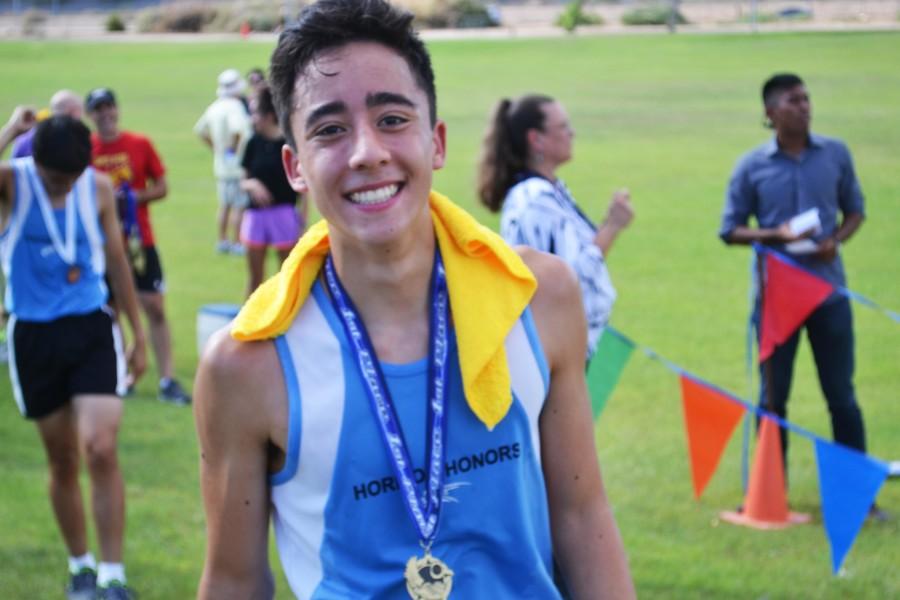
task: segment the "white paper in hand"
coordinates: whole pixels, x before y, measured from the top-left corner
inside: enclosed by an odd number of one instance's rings
[[[785,249],[788,253],[798,255],[810,254],[816,252],[818,247],[817,243],[810,239],[802,239],[786,244]]]
[[[807,233],[818,234],[821,230],[821,225],[818,208],[811,208],[797,215],[790,219],[789,224],[790,229],[793,234],[798,236]]]

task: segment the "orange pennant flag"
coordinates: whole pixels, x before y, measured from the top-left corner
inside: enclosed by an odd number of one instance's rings
[[[681,374],[680,379],[684,417],[687,434],[695,498],[699,498],[717,468],[723,451],[735,428],[746,410],[742,405],[729,399],[725,394]]]

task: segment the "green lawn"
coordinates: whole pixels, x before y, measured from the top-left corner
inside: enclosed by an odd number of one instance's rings
[[[630,187],[638,217],[613,250],[609,266],[620,294],[612,323],[627,335],[701,377],[745,397],[744,356],[749,252],[723,246],[716,236],[725,182],[738,155],[766,138],[757,89],[775,71],[793,70],[805,77],[814,102],[816,131],[844,138],[853,150],[870,218],[844,252],[851,288],[900,311],[900,72],[889,57],[900,55],[900,35],[893,33],[812,34],[579,37],[542,40],[431,43],[439,92],[439,113],[449,126],[449,161],[434,185],[495,227],[498,220],[474,204],[474,170],[487,113],[498,98],[535,90],[556,96],[567,106],[577,133],[574,159],[561,173],[589,214],[599,219],[613,188]],[[757,532],[717,523],[717,513],[741,502],[739,433],[735,436],[701,502],[693,501],[676,376],[635,352],[596,430],[605,479],[623,535],[641,598],[899,598],[898,520],[865,526],[846,560],[843,576],[831,577],[828,545],[821,522],[816,469],[811,444],[796,436],[790,455],[791,504],[814,514],[815,524],[780,532]],[[21,101],[43,105],[62,86],[81,91],[104,84],[118,93],[123,127],[150,134],[169,168],[170,197],[152,211],[168,282],[168,311],[173,325],[178,376],[190,382],[196,365],[195,322],[198,308],[211,302],[239,302],[246,277],[243,260],[213,254],[215,198],[209,153],[192,135],[192,124],[213,97],[216,75],[226,67],[265,66],[272,45],[257,43],[1,43],[0,52],[4,84],[0,89],[0,119]],[[197,479],[197,453],[191,412],[155,401],[155,375],[152,368],[127,406],[120,445],[128,489],[127,563],[130,580],[146,600],[190,598],[194,593],[204,553],[204,524]],[[60,597],[65,556],[46,496],[44,458],[34,428],[19,417],[5,374],[0,384],[0,596],[11,599]],[[856,304],[857,390],[866,415],[870,452],[881,459],[900,458],[900,326]],[[828,438],[828,419],[806,346],[798,358],[790,420]],[[886,509],[900,516],[900,483],[888,481],[878,499]],[[291,597],[280,578],[278,598]]]

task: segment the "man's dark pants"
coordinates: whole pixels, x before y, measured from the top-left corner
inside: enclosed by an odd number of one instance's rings
[[[782,345],[777,347],[768,361],[760,366],[760,376],[761,380],[759,406],[769,410],[769,387],[771,387],[771,411],[786,419],[786,407],[792,379],[794,362],[801,329],[805,328],[812,349],[821,388],[826,399],[831,418],[834,441],[858,450],[866,452],[865,430],[861,411],[856,400],[852,379],[854,371],[854,341],[851,310],[848,297],[831,297],[810,315],[804,324]],[[783,454],[787,453],[787,432],[782,428],[781,433]],[[754,319],[759,333],[758,309]]]

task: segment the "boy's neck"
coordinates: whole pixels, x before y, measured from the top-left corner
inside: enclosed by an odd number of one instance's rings
[[[336,270],[343,286],[352,299],[363,321],[379,359],[387,362],[404,363],[417,360],[427,355],[429,328],[431,279],[436,241],[429,214],[428,230],[422,228],[391,244],[365,248],[332,243],[332,253]]]

